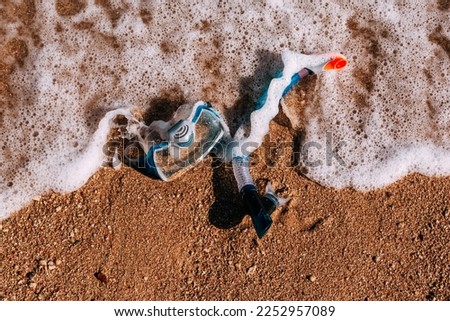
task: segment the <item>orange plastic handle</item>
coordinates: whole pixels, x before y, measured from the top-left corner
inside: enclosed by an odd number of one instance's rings
[[[336,57],[327,63],[323,68],[323,70],[338,70],[342,69],[346,67],[348,63],[346,58],[343,56],[339,56],[337,57]]]

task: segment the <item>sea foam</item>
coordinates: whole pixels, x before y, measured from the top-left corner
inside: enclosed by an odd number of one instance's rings
[[[102,148],[111,115],[106,113],[122,108],[128,110],[137,107],[167,119],[173,111],[170,103],[201,100],[209,101],[232,121],[241,108],[252,109],[264,87],[282,67],[279,54],[286,48],[302,53],[340,52],[349,58],[349,67],[342,72],[321,74],[307,93],[308,101],[300,121],[295,117],[300,111],[285,110],[296,128],[304,132],[304,142],[318,142],[322,148],[311,148],[309,159],[322,160],[320,166],[305,166],[305,175],[322,184],[339,188],[349,186],[362,190],[384,186],[411,172],[419,172],[428,175],[450,175],[450,106],[448,90],[450,83],[449,10],[434,1],[381,1],[371,4],[354,1],[316,1],[312,2],[284,1],[235,1],[230,4],[220,1],[191,1],[187,4],[170,1],[63,1],[7,1],[0,3],[0,124],[2,139],[0,154],[0,218],[4,218],[30,201],[32,197],[50,190],[61,192],[71,191],[82,185],[102,163]],[[325,162],[327,138],[331,136],[334,145],[343,142],[337,152],[344,162]]]

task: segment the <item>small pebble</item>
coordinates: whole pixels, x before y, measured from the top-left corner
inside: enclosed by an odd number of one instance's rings
[[[37,202],[41,201],[42,197],[40,196],[36,196],[32,198],[34,202],[35,201]]]
[[[247,271],[247,275],[253,275],[255,273],[256,269],[256,265],[252,265],[254,266],[249,267]]]
[[[106,284],[107,282],[108,284],[108,279],[107,277],[103,272],[99,271],[94,274],[94,275],[99,281]]]
[[[37,285],[35,282],[30,282],[28,285],[29,288],[34,289],[38,286]]]
[[[60,259],[56,259],[55,263],[56,265],[57,266],[61,265],[62,261]]]
[[[46,266],[47,265],[47,261],[45,259],[41,259],[40,261],[39,259],[39,265],[42,266]]]
[[[29,279],[30,279],[37,273],[34,271],[35,270],[31,271],[27,273],[26,273],[25,277]]]
[[[317,276],[312,275],[308,275],[307,278],[309,281],[314,282],[315,282],[317,278],[315,277]]]
[[[56,267],[54,262],[52,261],[50,261],[46,264],[48,265],[48,269],[50,270],[54,270]]]

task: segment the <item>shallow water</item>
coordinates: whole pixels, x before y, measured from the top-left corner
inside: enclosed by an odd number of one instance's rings
[[[98,131],[100,121],[107,112],[119,108],[139,107],[148,110],[151,119],[168,118],[178,105],[186,101],[207,100],[220,109],[235,130],[239,124],[239,116],[253,107],[265,84],[282,68],[280,53],[286,48],[305,53],[337,51],[349,57],[349,67],[342,72],[321,74],[307,90],[308,100],[300,123],[295,120],[298,111],[292,112],[291,121],[302,134],[302,144],[310,142],[306,158],[301,160],[305,175],[322,184],[339,188],[349,186],[362,190],[373,189],[390,183],[410,172],[418,172],[428,175],[450,175],[450,23],[450,13],[447,1],[383,1],[373,5],[363,5],[358,1],[321,1],[299,4],[295,1],[235,2],[230,5],[219,1],[199,2],[191,1],[185,5],[164,1],[2,1],[0,5],[0,124],[2,139],[0,158],[0,217],[4,218],[30,201],[32,197],[49,190],[70,191],[82,185],[102,163],[102,147],[108,128],[106,121]],[[342,163],[335,157],[327,162],[327,134]]]

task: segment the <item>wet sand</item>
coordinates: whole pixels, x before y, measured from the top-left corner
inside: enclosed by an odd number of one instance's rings
[[[1,223],[1,252],[0,295],[5,300],[450,300],[450,257],[448,243],[450,236],[450,178],[429,178],[419,175],[411,175],[388,187],[367,193],[357,192],[350,189],[338,190],[323,187],[307,179],[295,168],[287,168],[280,165],[292,156],[288,152],[275,156],[273,168],[261,162],[251,168],[258,187],[262,188],[269,177],[277,191],[291,197],[290,203],[273,214],[274,224],[263,240],[258,240],[237,193],[231,169],[223,166],[215,169],[210,158],[177,180],[167,183],[150,179],[129,168],[117,170],[110,168],[101,169],[80,190],[64,195],[49,193],[36,199],[28,206]],[[273,122],[270,134],[273,140],[291,138],[287,128]]]

